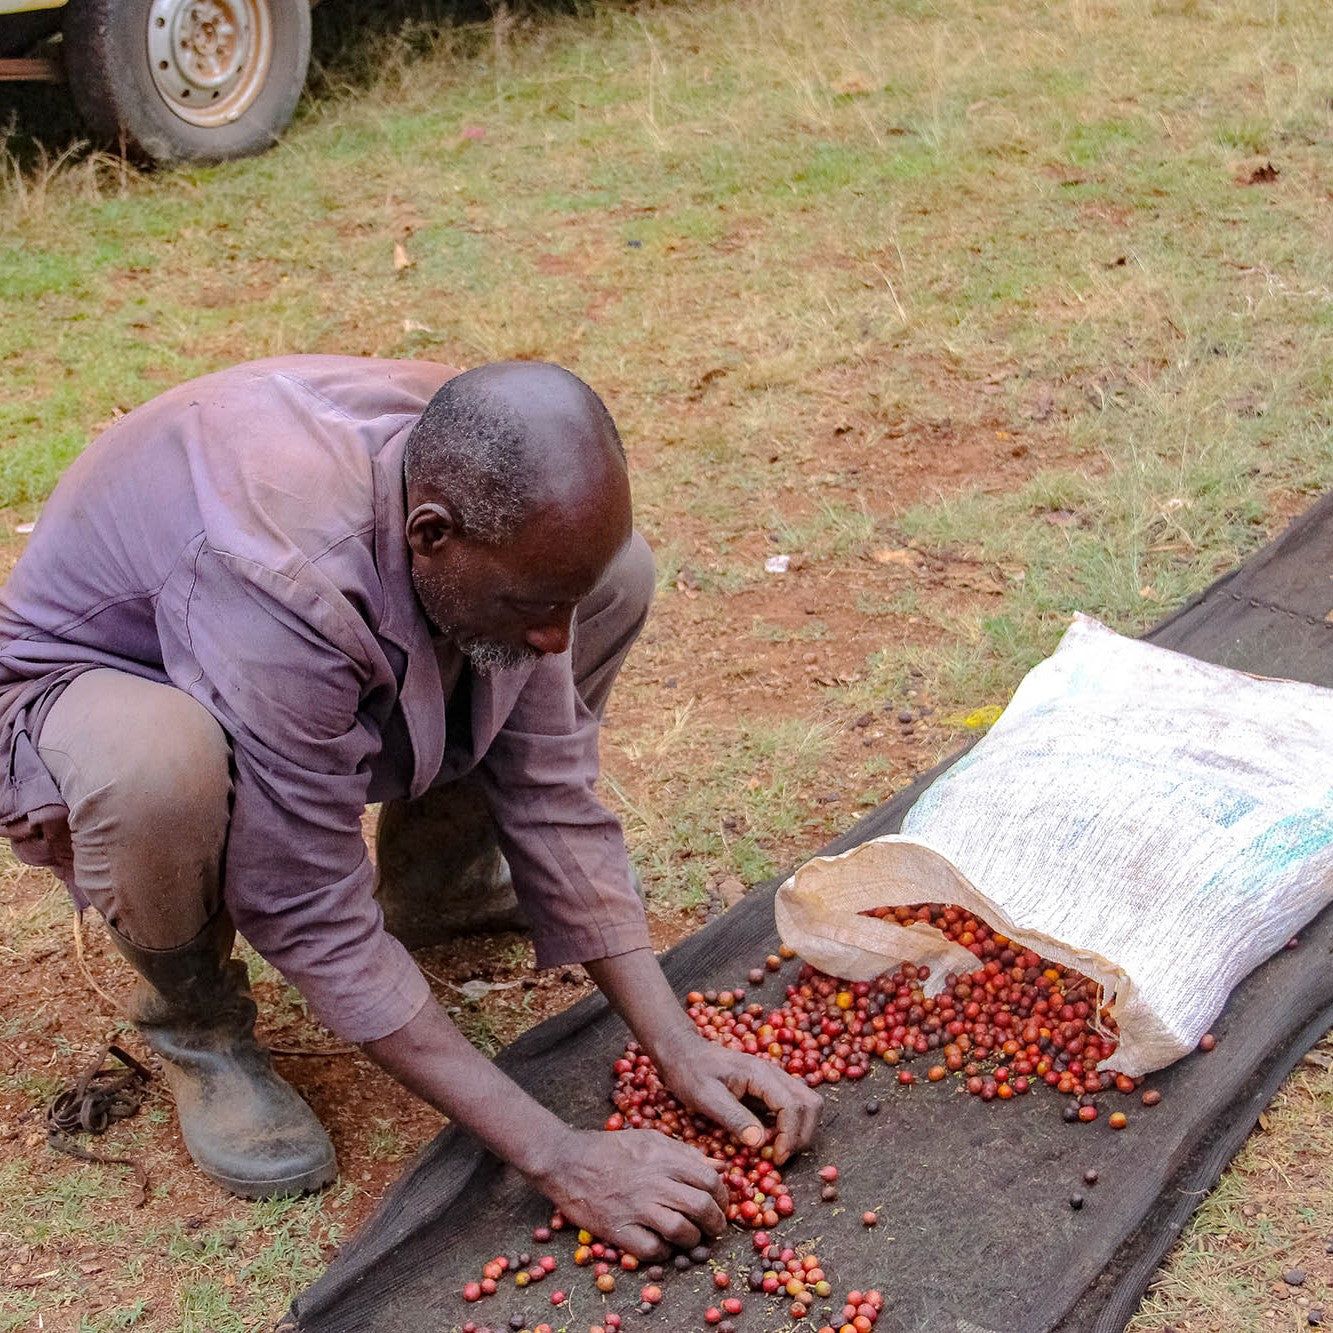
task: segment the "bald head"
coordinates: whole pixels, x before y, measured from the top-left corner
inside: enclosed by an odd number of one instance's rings
[[[462,536],[493,545],[510,540],[528,520],[545,511],[575,522],[581,511],[628,499],[623,447],[612,418],[596,392],[571,372],[550,363],[500,362],[470,370],[446,382],[430,402],[409,437],[404,458],[409,509],[426,500],[447,503]]]
[[[576,376],[554,365],[511,361],[480,367],[449,380],[430,402],[408,439],[404,463],[407,509],[405,534],[411,554],[412,580],[422,607],[439,632],[465,652],[478,670],[517,666],[542,653],[561,653],[568,647],[576,605],[590,593],[632,534],[631,499],[624,454],[614,423],[598,396]]]

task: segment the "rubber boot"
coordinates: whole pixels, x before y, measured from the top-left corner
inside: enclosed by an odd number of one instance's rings
[[[386,928],[411,951],[436,946],[466,935],[504,931],[530,932],[530,920],[516,897],[510,866],[501,853],[496,828],[477,778],[471,775],[429,790],[416,800],[386,802],[381,809],[376,831],[376,895],[382,908]],[[645,897],[639,874],[631,870],[631,882],[641,901]]]
[[[517,901],[507,864],[500,852],[496,830],[479,782],[471,775],[428,791],[415,800],[386,802],[381,808],[376,833],[376,894],[384,913],[385,927],[410,950],[434,946],[474,933],[528,929],[528,921]]]
[[[199,1169],[232,1193],[251,1199],[293,1195],[322,1188],[332,1182],[338,1172],[333,1146],[320,1122],[298,1093],[272,1070],[267,1050],[258,1043],[253,1032],[256,1012],[243,962],[229,959],[235,931],[225,911],[220,911],[191,942],[169,950],[143,949],[109,927],[112,941],[145,981],[133,998],[130,1015],[161,1062],[176,1105],[186,1147]]]

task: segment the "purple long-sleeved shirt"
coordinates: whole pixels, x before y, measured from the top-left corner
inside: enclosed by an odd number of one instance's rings
[[[446,746],[444,691],[432,632],[412,589],[404,525],[403,451],[408,433],[432,394],[454,371],[427,363],[305,355],[250,363],[178,386],[117,421],[71,466],[45,506],[34,535],[0,596],[0,753],[9,758],[0,792],[0,824],[62,810],[60,794],[34,747],[43,716],[64,684],[84,669],[109,667],[181,687],[210,711],[232,741],[235,789],[223,891],[238,930],[304,994],[326,1024],[346,1039],[365,1042],[395,1031],[417,1012],[429,993],[423,976],[383,925],[359,820],[366,803],[408,797],[475,768],[483,780],[543,966],[616,955],[649,943],[642,908],[629,885],[620,825],[595,796],[598,725],[574,689],[569,653],[472,679],[470,738]]]

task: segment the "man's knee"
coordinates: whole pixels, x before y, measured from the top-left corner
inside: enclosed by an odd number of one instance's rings
[[[618,580],[625,606],[634,613],[634,622],[640,629],[646,620],[656,590],[656,572],[653,554],[644,537],[637,530],[632,533],[631,541],[616,563],[618,567]]]
[[[69,824],[76,843],[88,836],[182,838],[198,844],[220,843],[225,836],[230,794],[230,748],[221,727],[202,705],[178,688],[100,669],[75,679],[52,708],[38,741],[39,752],[55,778],[70,811]]]

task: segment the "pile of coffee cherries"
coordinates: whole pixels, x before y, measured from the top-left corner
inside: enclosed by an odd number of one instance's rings
[[[1038,1080],[1067,1097],[1066,1118],[1086,1122],[1097,1119],[1096,1095],[1107,1090],[1133,1093],[1141,1080],[1097,1070],[1116,1050],[1115,1020],[1100,1005],[1097,984],[1073,969],[1041,958],[957,907],[939,904],[874,909],[868,914],[905,925],[924,922],[974,954],[979,965],[970,972],[947,975],[935,996],[926,995],[930,968],[909,963],[867,982],[845,982],[805,966],[777,1009],[746,1002],[744,990],[691,992],[686,1011],[703,1037],[774,1062],[812,1087],[863,1079],[876,1061],[895,1067],[897,1080],[907,1086],[919,1081],[909,1063],[931,1060],[924,1078],[936,1083],[955,1073],[966,1091],[986,1102],[1025,1095]],[[730,1193],[729,1219],[753,1227],[772,1227],[794,1207],[768,1149],[752,1150],[735,1143],[711,1123],[689,1112],[666,1090],[647,1055],[632,1042],[615,1065],[614,1112],[606,1128],[653,1128],[696,1145],[723,1165]],[[1122,1128],[1129,1118],[1117,1111],[1113,1127]],[[774,955],[765,966],[774,970],[782,961]]]
[[[1097,1095],[1110,1090],[1132,1094],[1141,1080],[1097,1070],[1117,1049],[1116,1028],[1094,982],[1071,968],[1043,959],[957,906],[933,904],[879,908],[865,914],[906,926],[923,922],[975,955],[976,968],[945,976],[935,995],[927,995],[930,968],[907,963],[868,982],[847,982],[804,965],[776,1008],[749,1001],[745,989],[694,991],[687,996],[686,1012],[704,1038],[775,1063],[811,1087],[863,1080],[876,1065],[889,1066],[903,1086],[919,1081],[913,1063],[929,1064],[923,1078],[936,1083],[952,1076],[960,1088],[984,1101],[1006,1101],[1045,1084],[1066,1097],[1064,1118],[1085,1123],[1098,1118]],[[752,1230],[756,1260],[747,1277],[750,1291],[788,1300],[792,1319],[806,1319],[816,1301],[830,1302],[834,1290],[817,1255],[780,1244],[770,1235],[797,1207],[774,1159],[772,1129],[758,1147],[745,1146],[709,1120],[689,1110],[667,1090],[649,1056],[633,1041],[614,1065],[613,1112],[604,1123],[607,1130],[653,1129],[695,1146],[717,1164],[728,1189],[727,1219]],[[580,1231],[573,1263],[590,1271],[596,1288],[605,1298],[639,1268],[638,1260]],[[487,1263],[481,1279],[463,1288],[469,1302],[493,1294],[505,1277],[521,1288],[543,1280],[557,1268],[554,1257],[522,1255]],[[837,1305],[826,1305],[820,1333],[870,1333],[884,1305],[880,1292],[850,1291],[836,1320]],[[700,1313],[703,1328],[730,1333],[743,1306],[726,1271],[716,1269],[717,1304]],[[653,1265],[634,1301],[639,1314],[652,1315],[661,1299],[665,1268]],[[761,987],[794,953],[785,947],[747,975],[751,987]],[[838,1199],[837,1167],[821,1169],[821,1201]],[[677,1270],[709,1261],[711,1251],[703,1247],[674,1259]],[[617,1333],[622,1317],[608,1311],[589,1333]],[[533,1237],[543,1243],[566,1226],[558,1212]],[[1109,1125],[1123,1129],[1128,1117],[1115,1111]],[[1147,1107],[1161,1100],[1155,1089],[1141,1097]],[[861,1224],[873,1228],[879,1218],[867,1210]],[[862,1108],[873,1116],[881,1104],[872,1098]],[[563,1306],[567,1293],[555,1290],[551,1303]],[[463,1333],[491,1333],[469,1323]]]
[[[967,1092],[988,1101],[1024,1094],[1036,1078],[1065,1095],[1081,1099],[1082,1121],[1097,1118],[1093,1095],[1111,1088],[1132,1094],[1141,1080],[1098,1070],[1097,1066],[1112,1056],[1117,1044],[1115,1021],[1100,1005],[1098,985],[1074,969],[1042,959],[954,905],[926,904],[876,909],[866,914],[905,926],[924,922],[974,955],[980,965],[969,973],[945,975],[943,988],[931,998],[923,993],[930,969],[907,964],[894,973],[850,986],[852,1008],[858,1011],[863,1048],[868,1019],[871,1051],[891,1064],[938,1051],[927,1077],[936,1082],[950,1072],[962,1074]],[[827,977],[812,982],[819,993],[838,984]],[[992,1070],[981,1068],[989,1058],[996,1062]],[[846,992],[838,991],[835,1002],[842,1005]]]

